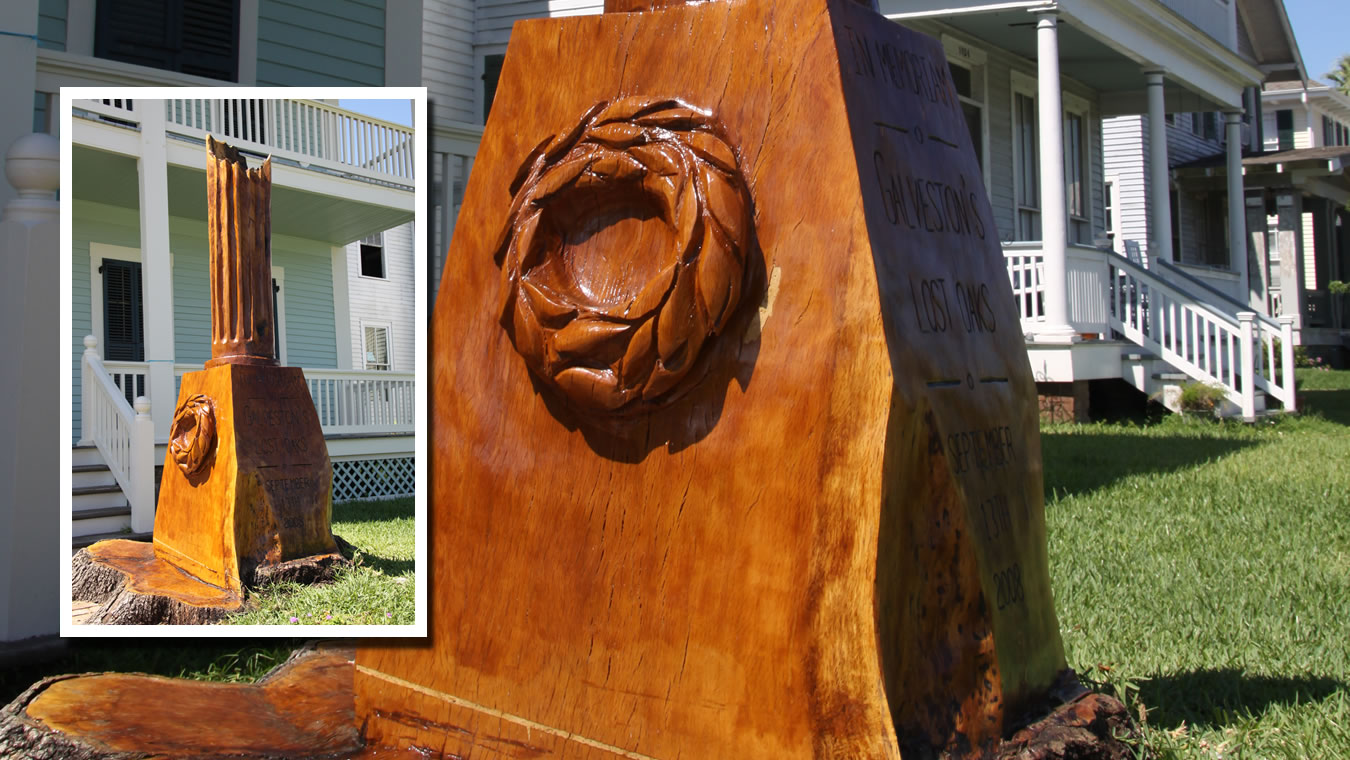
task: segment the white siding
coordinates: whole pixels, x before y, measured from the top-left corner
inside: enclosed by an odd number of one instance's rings
[[[451,120],[478,123],[481,119],[482,110],[478,102],[475,78],[474,41],[475,17],[474,0],[447,0],[424,4],[422,34],[422,82],[428,87],[431,110],[430,119],[433,125],[440,121]]]
[[[415,365],[414,279],[413,228],[411,223],[384,232],[385,280],[361,276],[360,242],[347,245],[347,253],[353,368],[364,368],[362,349],[363,323],[390,325],[390,353],[394,370],[412,370]]]
[[[477,4],[476,33],[475,43],[480,46],[504,45],[508,40],[512,24],[518,19],[597,14],[603,12],[603,0],[480,0]]]
[[[1148,221],[1149,207],[1147,189],[1148,146],[1145,139],[1147,116],[1132,115],[1106,119],[1103,123],[1104,162],[1106,176],[1115,178],[1119,202],[1116,217],[1115,249],[1123,254],[1125,241],[1137,241],[1143,254],[1148,256]]]

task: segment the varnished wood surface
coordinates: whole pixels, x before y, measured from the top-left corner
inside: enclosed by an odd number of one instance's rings
[[[301,369],[229,363],[184,375],[180,392],[180,414],[186,401],[199,396],[212,400],[216,442],[201,468],[187,475],[177,464],[172,450],[166,455],[154,533],[155,552],[161,559],[211,584],[241,595],[257,568],[313,555],[333,555],[338,551],[331,533],[331,464],[317,415]]]
[[[249,169],[245,158],[234,148],[208,135],[206,168],[210,287],[212,326],[212,357],[206,364],[207,368],[226,363],[275,365],[275,321],[271,270],[270,223],[271,158],[267,158],[259,168]]]
[[[140,541],[113,539],[95,543],[87,548],[91,561],[112,568],[126,576],[126,587],[136,594],[163,596],[192,607],[219,607],[237,611],[242,605],[242,596],[227,589],[211,585],[156,557],[152,544]]]
[[[358,651],[357,708],[373,746],[428,747],[463,756],[885,758],[907,751],[990,754],[1013,713],[1046,689],[1065,665],[1048,585],[1034,389],[989,207],[939,44],[889,23],[854,2],[790,0],[673,6],[648,13],[527,21],[516,26],[449,255],[433,322],[433,636],[428,647],[365,645]],[[754,227],[742,305],[704,348],[691,387],[672,404],[621,422],[575,403],[531,373],[528,356],[503,325],[498,243],[538,149],[564,144],[598,110],[637,97],[676,99],[716,122],[748,186]],[[612,235],[608,257],[579,250],[563,271],[583,290],[639,272],[662,232],[660,214],[591,219],[587,244]],[[602,185],[616,176],[610,165],[593,164],[561,181]]]
[[[256,684],[225,684],[129,674],[105,674],[60,678],[49,683],[23,707],[20,719],[40,731],[56,732],[67,753],[50,756],[102,757],[106,755],[175,758],[332,758],[357,756],[362,746],[352,704],[352,650],[348,647],[328,647],[302,653]]]

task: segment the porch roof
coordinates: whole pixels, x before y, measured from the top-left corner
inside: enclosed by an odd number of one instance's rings
[[[1350,146],[1322,146],[1281,151],[1265,151],[1245,154],[1242,160],[1244,186],[1249,189],[1267,188],[1294,189],[1312,196],[1327,198],[1340,203],[1350,202]],[[1194,187],[1212,186],[1217,189],[1219,180],[1226,175],[1224,156],[1220,154],[1181,164],[1173,168],[1173,176],[1181,183]]]
[[[1161,70],[1167,75],[1166,106],[1167,112],[1210,111],[1242,107],[1242,88],[1258,84],[1265,76],[1256,65],[1158,0],[1059,0],[1018,0],[996,3],[964,0],[880,0],[881,11],[892,20],[928,18],[940,21],[969,36],[1033,61],[1037,58],[1036,12],[1057,11],[1059,19],[1058,36],[1061,72],[1101,93],[1100,106],[1105,116],[1147,112],[1146,71]]]
[[[385,188],[373,196],[368,184],[319,173],[273,159],[272,233],[322,241],[334,245],[344,245],[368,235],[395,227],[414,218],[412,192]],[[139,208],[138,164],[135,156],[97,148],[76,142],[72,147],[72,198],[133,209]],[[195,155],[201,166],[187,165],[172,160],[179,151],[171,151],[168,169],[168,208],[169,216],[206,221],[206,185],[203,147],[184,144],[181,159],[189,163]],[[375,203],[386,193],[400,196],[394,206],[388,201]]]

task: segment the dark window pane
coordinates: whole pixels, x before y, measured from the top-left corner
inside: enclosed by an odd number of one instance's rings
[[[360,248],[361,258],[361,275],[369,277],[384,278],[384,263],[382,247],[363,243]]]

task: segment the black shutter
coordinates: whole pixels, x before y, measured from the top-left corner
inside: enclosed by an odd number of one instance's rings
[[[95,51],[97,57],[227,81],[237,81],[238,12],[239,0],[99,0],[96,5]]]
[[[104,358],[111,361],[144,361],[144,340],[142,310],[141,263],[110,259],[104,259],[102,264],[104,312]]]
[[[485,55],[484,62],[484,73],[482,77],[484,84],[484,97],[483,118],[486,123],[493,102],[504,60],[504,54]]]

